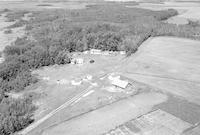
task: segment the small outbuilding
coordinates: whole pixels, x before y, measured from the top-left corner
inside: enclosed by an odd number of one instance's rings
[[[73,80],[72,79],[71,84],[75,86],[81,85],[82,81],[78,81]]]
[[[92,54],[102,54],[102,51],[98,49],[91,49],[90,52]]]
[[[84,61],[83,58],[77,58],[76,60],[76,64],[83,64]]]
[[[124,51],[120,51],[121,56],[122,55],[125,55],[127,53]]]
[[[90,52],[88,51],[84,51],[83,54],[88,54]]]
[[[75,58],[71,60],[71,64],[83,64],[84,62],[83,58]]]
[[[109,51],[103,51],[102,54],[105,55],[109,55],[110,54]]]
[[[0,57],[0,63],[3,63],[4,62],[4,58],[2,57]]]

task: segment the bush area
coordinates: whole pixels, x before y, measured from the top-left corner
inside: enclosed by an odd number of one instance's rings
[[[103,4],[88,6],[88,9],[76,10],[61,10],[33,12],[33,19],[26,23],[26,27],[28,37],[18,38],[12,46],[7,46],[4,51],[5,61],[0,66],[0,107],[4,108],[0,113],[0,133],[3,135],[8,135],[25,127],[33,121],[31,116],[33,111],[35,108],[32,104],[30,99],[22,99],[14,100],[6,97],[5,93],[13,91],[18,92],[23,91],[28,86],[38,81],[31,73],[31,70],[45,66],[57,64],[66,64],[71,62],[71,52],[82,51],[88,50],[92,48],[104,50],[115,51],[125,50],[128,56],[135,52],[142,42],[152,36],[161,36],[165,35],[170,36],[186,37],[188,38],[199,39],[200,37],[194,35],[200,32],[200,28],[189,25],[180,25],[180,26],[164,23],[162,21],[172,16],[177,15],[177,11],[172,9],[161,11],[153,11],[135,8],[127,8],[123,5],[111,3],[105,5]],[[20,12],[12,13],[7,16],[10,20],[19,20],[28,11],[22,11]],[[20,23],[18,26],[24,25],[25,23]]]
[[[28,125],[33,121],[32,116],[33,112],[36,108],[32,105],[32,101],[28,99],[23,99],[17,100],[15,99],[5,98],[1,101],[0,106],[0,134],[3,135],[9,135],[24,128]]]
[[[8,29],[3,32],[6,34],[11,34],[12,32],[12,30],[10,29]]]
[[[193,20],[188,20],[189,23],[187,24],[193,27],[199,27],[200,25],[200,21],[196,20],[197,21]]]
[[[23,18],[25,14],[30,13],[27,11],[19,11],[13,12],[9,12],[9,9],[7,12],[9,13],[6,15],[8,23],[9,22],[13,22],[18,20],[22,18],[22,16]]]
[[[4,9],[0,11],[0,14],[9,12],[12,11],[8,9]]]
[[[23,20],[24,19],[20,19],[18,20],[14,23],[14,24],[7,27],[9,29],[20,27],[21,27],[27,24],[27,21]]]

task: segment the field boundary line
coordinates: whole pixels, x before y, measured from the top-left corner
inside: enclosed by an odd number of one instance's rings
[[[194,81],[185,79],[170,77],[164,76],[152,74],[148,74],[142,73],[132,72],[126,71],[125,73],[138,75],[142,76],[151,77],[165,79],[179,81],[188,82],[198,84],[200,84],[200,81]]]

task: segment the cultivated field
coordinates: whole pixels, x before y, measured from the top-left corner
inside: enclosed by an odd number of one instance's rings
[[[142,116],[136,119],[134,119],[122,125],[106,134],[104,135],[111,135],[115,134],[120,135],[140,134],[157,135],[179,135],[192,126],[190,123],[185,122],[178,118],[168,113],[158,109]]]
[[[142,45],[137,53],[127,60],[127,66],[123,69],[125,74],[129,77],[136,79],[151,85],[159,88],[163,90],[185,98],[190,101],[199,105],[200,105],[200,79],[199,81],[200,75],[200,56],[199,51],[200,53],[199,41],[190,40],[181,38],[163,37],[159,37],[153,38],[147,41]]]

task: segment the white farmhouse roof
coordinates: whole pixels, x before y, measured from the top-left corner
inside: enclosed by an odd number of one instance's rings
[[[77,81],[73,80],[72,79],[71,84],[75,86],[80,85],[81,85],[82,81],[75,82]]]
[[[101,50],[99,49],[92,49],[89,51],[96,51],[101,52]]]
[[[116,86],[124,89],[128,86],[129,82],[122,80],[118,79],[114,79],[112,82],[112,84]]]
[[[90,52],[92,54],[101,54],[101,50],[97,49],[91,49]]]

